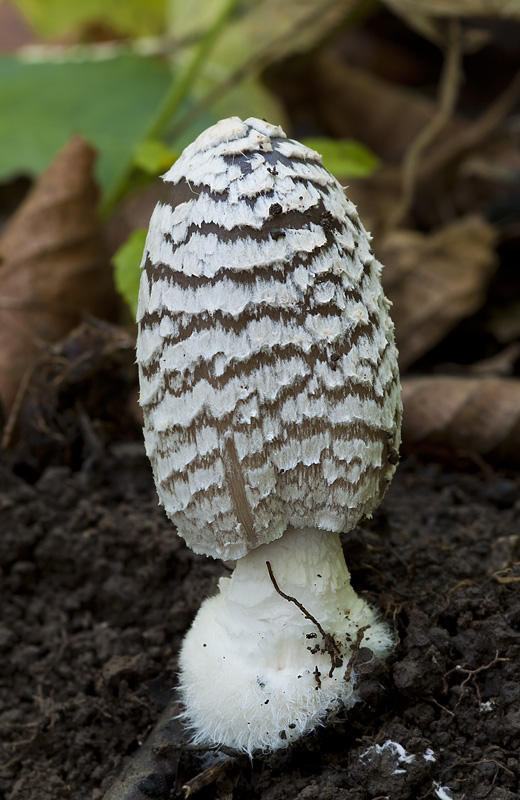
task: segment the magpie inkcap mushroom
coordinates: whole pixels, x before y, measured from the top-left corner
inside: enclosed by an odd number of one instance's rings
[[[181,691],[187,720],[196,742],[218,743],[249,753],[285,747],[358,699],[350,657],[359,638],[380,659],[388,653],[393,638],[367,603],[353,592],[339,537],[378,507],[396,468],[402,414],[397,356],[389,307],[381,286],[381,267],[370,248],[370,238],[339,182],[322,166],[320,155],[286,136],[281,128],[261,120],[232,118],[218,122],[189,145],[163,179],[166,194],[153,213],[143,258],[139,300],[137,349],[146,446],[161,504],[193,551],[238,563],[231,577],[220,579],[218,594],[205,601],[185,639],[180,657]]]

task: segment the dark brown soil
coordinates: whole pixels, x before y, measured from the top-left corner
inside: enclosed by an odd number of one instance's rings
[[[230,800],[350,800],[428,798],[511,800],[519,796],[518,757],[520,746],[520,478],[464,465],[459,469],[407,460],[403,463],[378,515],[343,540],[354,583],[394,627],[400,642],[388,664],[374,674],[361,666],[363,702],[331,727],[320,730],[292,752],[256,760],[238,759],[197,796]],[[2,568],[0,730],[3,744],[0,766],[0,796],[6,800],[100,799],[141,744],[174,692],[177,654],[182,637],[200,603],[226,567],[188,551],[157,504],[151,473],[135,428],[135,441],[108,442],[101,457],[85,460],[75,472],[68,466],[48,466],[36,482],[28,483],[6,466],[0,468],[0,552]],[[169,798],[183,797],[182,786],[205,767],[198,755],[181,746],[175,787]],[[143,797],[168,797],[155,788],[144,787]]]

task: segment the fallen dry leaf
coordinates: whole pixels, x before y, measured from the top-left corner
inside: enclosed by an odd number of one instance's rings
[[[393,305],[392,315],[395,325],[401,368],[405,369],[413,362],[433,348],[461,319],[474,313],[484,302],[488,283],[496,265],[494,248],[496,235],[493,229],[481,218],[473,216],[458,220],[435,233],[427,234],[406,230],[394,230],[377,242],[375,246],[377,256],[384,265],[383,280],[385,290]]]
[[[85,319],[63,339],[48,348],[34,363],[16,418],[12,415],[4,429],[2,445],[16,454],[16,458],[31,464],[39,474],[49,462],[61,463],[80,451],[93,462],[102,453],[105,442],[116,425],[138,428],[139,418],[136,409],[137,374],[135,367],[135,335],[120,326],[86,315]]]
[[[115,295],[110,268],[106,257],[102,229],[96,214],[97,192],[92,173],[96,152],[79,137],[74,137],[42,175],[27,198],[6,227],[0,240],[0,397],[7,415],[11,410],[20,382],[37,355],[66,334],[77,322],[84,310],[100,316],[110,316],[115,307]]]
[[[463,455],[478,454],[494,460],[507,461],[518,464],[520,460],[520,380],[494,377],[434,376],[408,376],[403,381],[403,443],[431,454],[451,450]]]

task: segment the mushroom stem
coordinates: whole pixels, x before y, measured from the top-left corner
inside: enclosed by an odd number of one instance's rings
[[[231,577],[219,580],[219,594],[204,601],[185,639],[180,657],[182,694],[186,718],[194,732],[194,741],[218,743],[249,753],[286,747],[343,708],[350,708],[358,699],[355,687],[355,670],[349,669],[349,660],[360,629],[364,628],[363,644],[371,649],[377,657],[385,657],[393,642],[386,626],[377,621],[376,614],[352,589],[338,534],[307,528],[302,530],[288,529],[282,538],[256,548],[238,561]]]

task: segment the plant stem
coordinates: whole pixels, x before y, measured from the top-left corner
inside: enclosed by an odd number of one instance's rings
[[[215,86],[180,115],[175,121],[169,133],[173,139],[183,133],[197,118],[201,114],[222,97],[232,87],[237,85],[255,73],[259,72],[274,61],[280,52],[284,53],[283,46],[287,41],[287,33],[285,30],[282,35],[276,35],[260,50],[253,49],[253,54],[243,61],[221,82]],[[341,26],[346,29],[350,28],[354,24],[358,24],[371,14],[377,6],[378,0],[359,0],[359,5],[355,6]],[[291,36],[311,28],[324,13],[324,7],[322,3],[311,8],[311,12],[297,23],[291,32]],[[327,41],[337,35],[337,27],[323,41]]]
[[[170,87],[143,137],[143,141],[160,137],[171,118],[176,114],[188,95],[214,45],[240,0],[226,0],[215,20],[205,33],[191,59],[179,75],[173,78]],[[133,167],[133,153],[120,179],[111,191],[104,199],[101,210],[102,216],[107,218],[124,190]]]
[[[240,0],[226,0],[220,12],[212,25],[203,36],[193,57],[179,77],[171,83],[170,88],[157,112],[156,116],[149,127],[144,139],[156,138],[161,135],[169,121],[177,111],[186,98],[204,63],[227,22]]]

